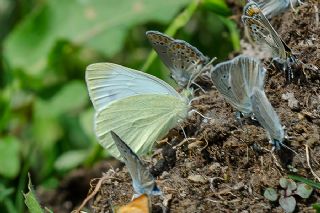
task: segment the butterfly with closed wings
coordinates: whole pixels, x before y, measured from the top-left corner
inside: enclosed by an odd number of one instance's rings
[[[142,195],[140,194],[155,195],[160,195],[162,194],[160,190],[157,186],[155,181],[154,178],[149,171],[143,164],[139,158],[131,149],[115,132],[111,131],[111,134],[114,142],[121,155],[121,159],[123,160],[126,165],[129,172],[132,178],[133,186],[135,192],[137,196]]]
[[[171,73],[171,77],[177,82],[177,84],[183,88],[188,87],[192,84],[196,84],[200,89],[201,87],[195,83],[195,79],[202,73],[210,70],[210,66],[214,59],[213,58],[210,62],[208,57],[204,56],[197,48],[182,40],[174,39],[160,32],[156,31],[147,31],[146,35],[152,46],[164,64],[167,66]]]
[[[88,66],[86,70],[86,81],[90,98],[96,111],[94,125],[96,135],[100,144],[114,157],[119,158],[120,154],[111,137],[110,132],[114,131],[132,147],[133,151],[139,155],[144,154],[150,151],[155,141],[165,136],[171,128],[175,127],[178,123],[183,121],[187,117],[189,110],[189,95],[192,96],[192,91],[187,89],[183,91],[184,96],[178,93],[175,89],[165,82],[151,75],[119,65],[110,63],[96,63]]]
[[[243,10],[242,20],[244,24],[249,31],[250,36],[252,37],[255,42],[263,47],[267,48],[272,54],[274,61],[281,65],[281,69],[285,72],[287,76],[287,80],[290,82],[294,77],[293,72],[291,66],[298,61],[293,54],[291,50],[285,43],[274,29],[268,20],[264,15],[256,2],[251,1],[246,4]]]

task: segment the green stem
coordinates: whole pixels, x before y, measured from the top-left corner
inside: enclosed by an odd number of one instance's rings
[[[185,9],[185,10],[180,13],[173,21],[166,30],[165,33],[166,34],[170,36],[174,36],[179,29],[186,25],[198,7],[200,2],[199,0],[193,0]],[[156,57],[156,54],[154,50],[149,54],[149,55],[146,62],[145,63],[142,68],[143,71],[145,71],[149,69]]]

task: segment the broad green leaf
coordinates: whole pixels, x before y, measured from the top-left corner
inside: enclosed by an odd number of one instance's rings
[[[63,137],[64,131],[56,118],[48,116],[49,117],[36,117],[33,123],[32,130],[35,139],[37,143],[37,144],[41,150],[47,150],[52,149],[52,148],[56,141],[62,137]]]
[[[78,166],[85,160],[87,155],[88,155],[88,151],[86,150],[76,150],[72,151],[69,151],[64,153],[56,160],[55,165],[54,165],[57,170],[62,171],[66,171],[74,168]]]
[[[275,189],[271,188],[267,188],[264,192],[264,197],[271,201],[276,201],[278,197],[278,195]]]
[[[49,0],[44,2],[42,7],[36,9],[12,32],[5,42],[4,47],[5,56],[12,68],[16,70],[19,69],[32,76],[38,76],[42,74],[46,67],[48,62],[48,55],[58,40],[65,40],[97,50],[106,56],[112,56],[120,50],[127,32],[133,26],[151,21],[169,22],[179,9],[189,2],[188,0],[165,0],[160,1],[150,0],[122,0],[121,3],[117,0],[97,0],[93,1],[81,0]]]
[[[51,99],[47,100],[42,100],[40,99],[36,100],[35,109],[36,117],[56,117],[64,113],[73,113],[86,105],[88,101],[88,95],[87,90],[83,82],[77,81],[70,82],[56,93]]]
[[[0,160],[1,164],[0,169],[0,175],[9,178],[13,178],[17,176],[19,172],[20,168],[20,159],[19,155],[20,145],[19,141],[17,141],[17,139],[13,137],[7,137],[3,138],[0,138]]]
[[[43,213],[44,211],[41,207],[35,195],[32,185],[30,175],[29,176],[29,180],[28,187],[29,193],[28,191],[25,195],[24,193],[25,203],[28,208],[30,213]]]
[[[290,196],[288,197],[280,197],[279,202],[280,206],[286,211],[284,212],[290,213],[294,211],[296,206],[296,201],[294,197]]]
[[[80,118],[80,123],[82,128],[87,135],[95,138],[94,127],[93,129],[94,123],[94,111],[93,107],[92,107],[87,110],[81,113]]]
[[[6,186],[1,183],[0,184],[0,203],[4,201],[4,199],[5,199],[14,192],[14,188],[6,188]]]
[[[305,199],[309,197],[311,194],[313,190],[313,188],[312,187],[308,185],[303,183],[299,183],[297,188],[296,193],[298,195],[302,198],[306,198]]]

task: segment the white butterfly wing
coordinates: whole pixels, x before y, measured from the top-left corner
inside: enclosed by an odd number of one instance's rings
[[[149,195],[151,194],[155,194],[160,192],[156,185],[156,184],[153,177],[149,171],[143,164],[138,157],[124,141],[116,134],[112,131],[111,130],[111,134],[116,146],[119,151],[124,162],[125,163],[132,178],[133,184],[134,189],[136,194],[143,194],[145,193]]]
[[[86,70],[86,81],[89,92],[89,95],[92,102],[96,111],[100,111],[106,107],[114,101],[135,95],[144,94],[164,94],[171,95],[177,97],[182,97],[172,87],[165,82],[151,75],[119,65],[110,63],[96,63],[88,66]]]
[[[187,116],[189,106],[186,100],[170,95],[143,94],[145,95],[137,95],[121,99],[112,103],[95,115],[95,130],[99,143],[112,155],[117,158],[119,158],[120,154],[112,140],[110,133],[110,131],[114,131],[131,147],[133,151],[139,155],[144,154],[150,151],[154,142],[167,134],[169,130],[177,125],[179,121],[184,120]]]
[[[281,125],[280,120],[277,114],[266,96],[265,92],[257,88],[254,88],[252,97],[251,97],[253,109],[253,112],[256,118],[264,129],[268,132],[270,139],[275,139],[279,141],[280,142],[282,142],[284,138],[284,131]]]

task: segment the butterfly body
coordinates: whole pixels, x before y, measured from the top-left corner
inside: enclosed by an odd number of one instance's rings
[[[191,83],[193,83],[197,76],[201,74],[205,70],[206,66],[209,62],[209,58],[204,56],[199,50],[188,43],[182,40],[174,39],[160,32],[156,31],[147,31],[146,35],[152,46],[165,65],[167,66],[171,73],[171,77],[176,81],[178,85],[184,88],[189,87]]]

